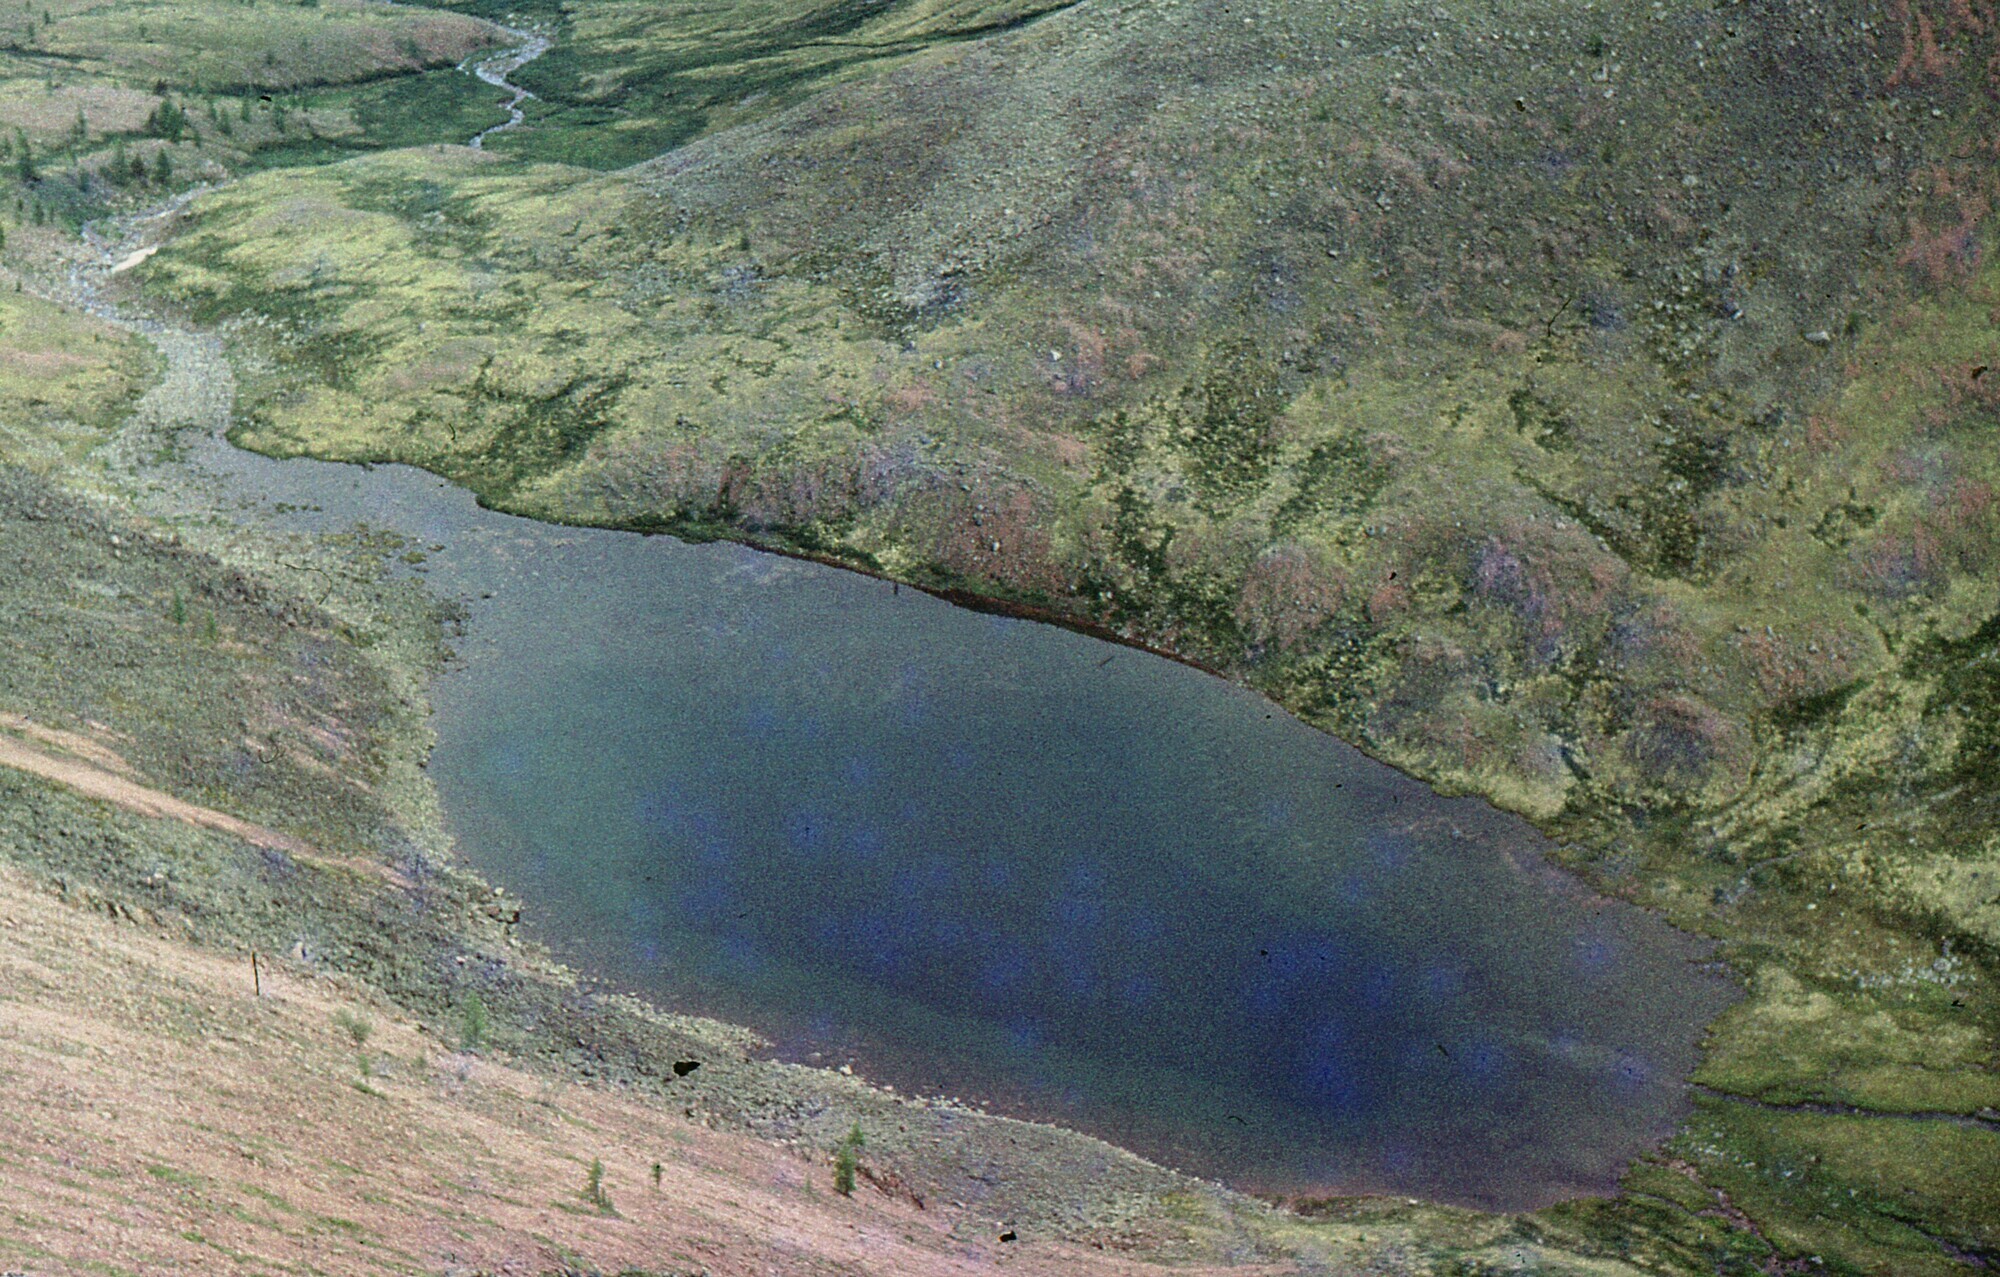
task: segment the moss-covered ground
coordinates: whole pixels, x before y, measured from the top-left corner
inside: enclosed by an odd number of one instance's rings
[[[503,119],[502,94],[455,67],[512,39],[501,29],[468,15],[361,0],[111,0],[51,0],[0,11],[0,229],[15,231],[49,225],[73,230],[91,217],[152,204],[196,182],[213,182],[252,168],[325,161],[368,149],[463,139]]]
[[[2000,1261],[1996,955],[2000,950],[2000,618],[2000,267],[1994,260],[1996,13],[1981,3],[1423,5],[1131,0],[1055,12],[1010,33],[916,50],[616,175],[431,149],[245,182],[201,200],[188,230],[139,272],[153,296],[233,331],[249,394],[240,439],[267,451],[418,462],[534,516],[749,539],[1041,609],[1205,661],[1411,772],[1535,817],[1588,879],[1716,940],[1751,992],[1714,1030],[1698,1114],[1615,1198],[1478,1227],[1458,1271],[1591,1261],[1687,1272],[1945,1273]],[[554,138],[618,40],[631,46],[603,90],[707,74],[618,4],[564,17],[575,43],[538,63]]]

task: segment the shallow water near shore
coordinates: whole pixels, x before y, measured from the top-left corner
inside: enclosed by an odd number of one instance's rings
[[[1444,798],[1224,681],[1161,658],[1047,625],[980,614],[852,573],[729,546],[544,525],[479,509],[470,496],[414,469],[268,460],[208,440],[190,458],[280,522],[327,531],[362,523],[411,539],[432,585],[471,610],[460,664],[434,687],[439,741],[430,766],[466,860],[528,902],[527,929],[577,966],[662,1003],[757,1026],[785,1059],[842,1064],[906,1091],[962,1097],[1099,1134],[1174,1167],[1265,1192],[1387,1191],[1511,1209],[1610,1187],[1623,1162],[1672,1129],[1704,1024],[1732,998],[1731,985],[1699,968],[1696,944],[1643,912],[1593,896],[1542,862],[1534,830],[1476,800]]]

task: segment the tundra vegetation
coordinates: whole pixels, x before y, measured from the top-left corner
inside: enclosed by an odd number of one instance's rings
[[[138,524],[103,456],[152,364],[130,335],[19,291],[0,291],[0,577],[0,709],[74,732],[102,723],[141,770],[182,796],[311,840],[325,863],[103,812],[57,788],[0,771],[0,848],[73,899],[170,919],[201,944],[247,944],[357,976],[449,1037],[476,1005],[492,1052],[684,1097],[702,1114],[822,1148],[866,1111],[876,1158],[921,1185],[992,1185],[992,1209],[1081,1240],[1421,1272],[1956,1273],[2000,1263],[2000,503],[2000,263],[1995,260],[2000,14],[1988,0],[1327,4],[1282,0],[1113,0],[1085,5],[722,3],[668,29],[649,5],[460,2],[461,14],[353,2],[52,3],[0,14],[0,158],[10,165],[4,265],[47,274],[68,225],[206,179],[286,164],[203,194],[163,251],[123,276],[138,299],[224,332],[242,388],[238,441],[271,453],[419,463],[525,515],[760,543],[1096,627],[1203,662],[1411,773],[1529,815],[1584,878],[1714,940],[1749,992],[1712,1030],[1692,1117],[1611,1196],[1510,1218],[1381,1200],[1294,1202],[1286,1214],[1037,1132],[904,1137],[888,1100],[839,1081],[831,1107],[721,1048],[729,1033],[585,993],[503,937],[486,888],[450,864],[422,773],[422,682],[446,616],[380,572],[384,548],[363,538],[312,550],[342,584],[328,595],[249,534]],[[346,152],[456,139],[499,117],[495,94],[444,68],[506,38],[482,21],[518,10],[557,34],[556,50],[520,75],[543,101],[490,155],[434,145],[321,164]],[[677,1080],[666,1064],[693,1051],[714,1064]]]
[[[177,0],[173,5],[52,0],[0,9],[0,156],[14,181],[8,204],[30,225],[52,220],[70,225],[118,208],[160,201],[191,180],[212,181],[258,165],[318,162],[366,149],[452,139],[503,119],[497,91],[452,69],[464,59],[505,41],[504,33],[465,15],[352,0]]]
[[[966,42],[1025,24],[1067,7],[1076,0],[898,0],[863,5],[844,0],[744,0],[714,6],[666,8],[647,0],[544,0],[532,5],[462,0],[444,6],[492,16],[525,16],[561,33],[555,47],[511,78],[537,95],[529,107],[534,127],[494,140],[502,154],[602,168],[620,167],[649,159],[704,133],[772,114],[831,84],[870,75],[932,47]]]

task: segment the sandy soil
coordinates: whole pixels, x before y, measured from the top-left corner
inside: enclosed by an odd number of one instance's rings
[[[16,714],[0,714],[0,729],[13,730],[66,750],[69,756],[39,749],[0,733],[0,765],[53,780],[87,796],[146,816],[174,820],[228,834],[251,844],[323,861],[331,860],[297,838],[177,798],[139,782],[129,764],[106,747],[76,734],[44,728]]]
[[[109,268],[107,274],[114,275],[122,273],[145,262],[159,250],[160,245],[154,244],[130,252]]]

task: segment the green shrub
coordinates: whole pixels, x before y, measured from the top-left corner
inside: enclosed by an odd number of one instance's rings
[[[358,1049],[365,1046],[373,1031],[372,1022],[343,1008],[335,1012],[333,1018],[336,1025],[346,1031]]]
[[[858,1151],[865,1143],[865,1137],[857,1120],[835,1148],[834,1185],[836,1191],[844,1196],[853,1194],[858,1163]]]
[[[485,1044],[489,1029],[487,1012],[482,999],[476,991],[466,996],[460,1007],[461,1045],[467,1050],[477,1050]]]
[[[150,134],[172,141],[179,141],[187,126],[185,111],[177,104],[170,100],[163,102],[156,108],[147,121],[147,130]]]

